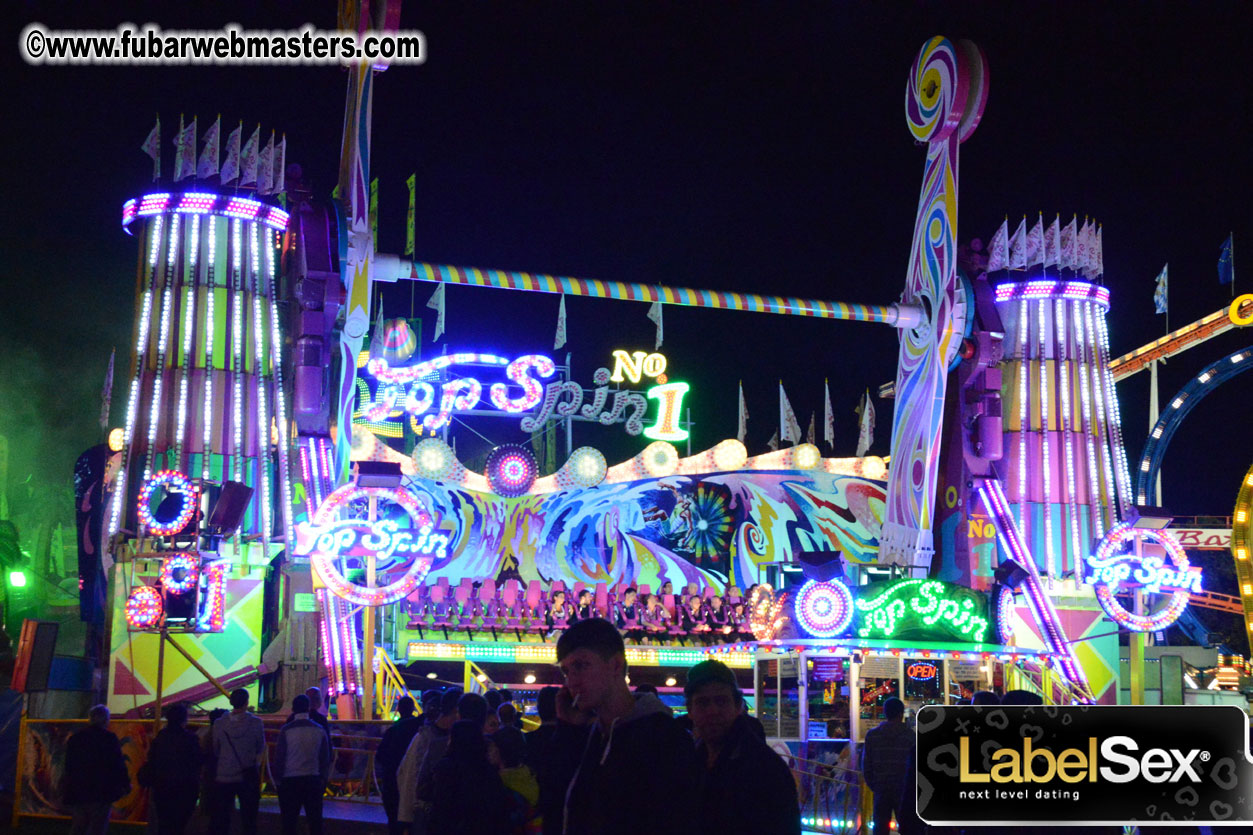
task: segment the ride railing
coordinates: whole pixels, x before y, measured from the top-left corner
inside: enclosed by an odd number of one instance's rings
[[[790,756],[786,758],[797,785],[803,832],[816,832],[833,835],[855,835],[867,821],[863,811],[863,784],[859,770],[835,764]]]
[[[381,647],[376,647],[374,668],[375,672],[375,705],[385,719],[389,717],[399,699],[408,696],[413,698],[399,670],[385,650]]]

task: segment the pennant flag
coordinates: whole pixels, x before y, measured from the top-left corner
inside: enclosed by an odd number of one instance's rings
[[[1155,289],[1153,297],[1156,314],[1168,314],[1168,265],[1167,263],[1157,277]]]
[[[558,349],[564,346],[567,340],[565,296],[563,292],[560,297],[558,314],[554,345],[554,350]]]
[[[410,176],[406,181],[409,197],[407,218],[405,255],[412,256],[415,252],[415,240],[416,236],[415,223],[415,212],[416,200],[415,196],[416,180],[416,173]],[[562,327],[564,327],[564,297],[562,303]],[[561,344],[564,344],[564,334],[561,339]]]
[[[739,382],[739,410],[737,434],[737,440],[743,443],[746,436],[746,427],[749,417],[746,407],[746,404],[742,387],[742,381]]]
[[[1089,219],[1085,217],[1085,221],[1076,238],[1073,267],[1076,271],[1086,275],[1088,263],[1088,255],[1089,239],[1091,232]]]
[[[272,191],[273,194],[282,194],[285,190],[285,169],[286,139],[285,134],[276,149],[274,161],[274,181]]]
[[[259,150],[260,124],[256,128],[245,144],[242,151],[241,173],[239,185],[244,186],[257,183],[259,160]]]
[[[1006,218],[996,232],[989,247],[989,260],[987,268],[989,272],[1007,269],[1008,263],[1008,229]]]
[[[260,155],[258,174],[257,195],[266,195],[272,193],[273,185],[274,143],[275,137],[273,129],[271,135]]]
[[[781,441],[789,441],[794,444],[800,443],[802,439],[800,427],[780,380],[779,384],[780,406],[780,424],[781,430],[780,437]]]
[[[378,302],[378,307],[375,324],[371,336],[369,348],[369,355],[371,359],[382,358],[386,358],[384,353],[386,346],[384,332],[385,334],[382,299],[380,295]]]
[[[1095,247],[1096,253],[1095,266],[1095,276],[1099,277],[1103,276],[1103,227],[1098,227],[1096,235],[1096,240]]]
[[[811,410],[811,418],[807,429],[806,442],[812,445],[816,444],[815,417],[815,413]]]
[[[99,421],[102,432],[106,432],[108,428],[109,417],[114,375],[114,366],[116,351],[115,347],[111,353],[101,394],[102,402],[101,412]]]
[[[374,251],[378,253],[378,198],[379,180],[375,177],[370,184],[369,211],[371,231],[373,243]]]
[[[1012,269],[1022,269],[1027,266],[1026,251],[1027,238],[1026,219],[1025,214],[1010,241],[1010,251],[1008,267]]]
[[[202,150],[197,166],[196,175],[198,179],[207,179],[217,174],[219,169],[219,147],[220,115],[206,132],[204,136]]]
[[[1219,280],[1220,284],[1234,284],[1233,235],[1229,234],[1228,238],[1224,242],[1221,247],[1217,267]]]
[[[833,453],[834,447],[835,434],[833,412],[829,389],[829,381],[824,378],[824,440]]]
[[[773,451],[778,451],[780,443],[779,436],[779,431],[776,429],[773,435],[767,443],[768,448]]]
[[[180,129],[174,140],[176,151],[173,180],[176,182],[196,175],[196,159],[195,144],[197,132],[197,121],[194,116],[191,123],[184,128],[182,114],[180,114]]]
[[[1075,269],[1075,249],[1077,233],[1077,217],[1072,215],[1072,221],[1060,231],[1060,250],[1059,267],[1063,269]]]
[[[223,186],[237,180],[240,174],[240,165],[241,143],[242,121],[229,136],[226,143],[225,157],[221,167],[220,181]]]
[[[872,445],[875,426],[875,409],[867,388],[863,398],[855,412],[859,417],[859,436],[856,454],[857,457],[863,457]]]
[[[437,341],[443,333],[445,328],[445,283],[440,283],[428,302],[427,307],[437,311],[437,319],[432,341]]]
[[[1043,264],[1044,258],[1044,230],[1042,214],[1038,214],[1037,222],[1028,233],[1024,248],[1025,266],[1029,267],[1038,264]]]
[[[1043,267],[1060,266],[1060,219],[1058,214],[1044,235],[1044,254]]]
[[[141,150],[153,160],[153,181],[159,180],[160,174],[160,123],[158,114],[155,124],[147,138],[141,146]]]
[[[655,301],[651,305],[647,315],[648,319],[656,324],[655,350],[660,349],[663,343],[664,335],[662,305],[660,301]]]

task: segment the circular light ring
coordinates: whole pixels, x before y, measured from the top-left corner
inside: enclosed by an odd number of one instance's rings
[[[179,553],[165,559],[162,564],[160,575],[160,583],[167,593],[183,594],[195,588],[199,579],[199,567],[197,558],[189,554]],[[175,577],[178,570],[185,572],[181,581]]]
[[[846,630],[851,623],[854,609],[853,596],[845,584],[837,579],[823,582],[811,580],[803,585],[795,600],[795,612],[799,623],[805,631],[818,638],[830,638]]]
[[[577,487],[588,488],[596,486],[603,482],[607,473],[607,462],[604,455],[599,450],[586,446],[574,450],[565,464],[557,475],[557,483],[563,487]]]
[[[538,467],[534,457],[530,450],[518,444],[504,444],[493,449],[487,457],[485,474],[494,492],[502,497],[511,498],[523,495],[529,491],[538,476]]]
[[[640,455],[641,464],[647,474],[654,477],[663,477],[673,474],[678,467],[679,457],[677,450],[673,445],[665,441],[655,441],[647,446]]]
[[[797,445],[791,450],[793,464],[797,469],[804,470],[813,469],[817,467],[821,464],[822,460],[821,452],[816,445],[807,443],[802,443]]]
[[[734,471],[743,467],[748,457],[745,445],[737,439],[726,439],[713,447],[713,457],[715,465],[720,471]]]
[[[314,549],[309,556],[310,562],[325,586],[334,594],[357,605],[378,606],[396,602],[408,596],[424,579],[434,561],[434,557],[415,557],[405,573],[397,580],[385,586],[374,588],[363,587],[349,581],[340,573],[336,565],[337,555]],[[419,501],[409,493],[400,489],[359,487],[354,484],[347,484],[331,493],[314,514],[313,524],[319,528],[334,522],[339,511],[357,499],[380,498],[388,499],[403,508],[419,529],[433,524],[429,515]]]
[[[125,607],[125,617],[128,625],[133,629],[150,629],[158,626],[163,615],[163,607],[161,594],[155,587],[143,585],[133,589],[128,597]]]
[[[450,447],[443,440],[436,438],[428,438],[419,442],[413,449],[412,456],[415,466],[417,475],[422,478],[433,480],[444,480],[450,476],[454,468],[455,457]]]
[[[1151,615],[1139,615],[1128,611],[1120,604],[1107,584],[1099,583],[1094,586],[1095,595],[1103,610],[1121,626],[1135,632],[1154,632],[1163,630],[1178,619],[1189,602],[1190,594],[1185,588],[1173,591],[1166,606]],[[1099,544],[1095,557],[1099,559],[1107,559],[1126,544],[1134,542],[1137,538],[1157,543],[1163,547],[1176,570],[1183,571],[1189,568],[1190,564],[1182,547],[1174,537],[1165,531],[1133,528],[1124,521],[1108,531]]]
[[[997,625],[1000,645],[1008,645],[1013,636],[1013,616],[1015,608],[1013,591],[1009,588],[1003,585],[997,593],[996,603]]]
[[[164,536],[175,535],[184,529],[190,521],[195,511],[196,503],[196,490],[189,478],[176,470],[163,470],[154,473],[144,480],[139,493],[137,510],[141,523],[151,535]],[[182,503],[178,514],[173,522],[162,524],[153,517],[150,505],[153,494],[158,487],[164,487],[168,493],[179,493],[182,497]]]

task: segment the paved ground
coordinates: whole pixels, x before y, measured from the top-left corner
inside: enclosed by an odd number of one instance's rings
[[[381,805],[338,801],[326,801],[324,805],[324,835],[370,835],[386,833],[386,820]],[[25,835],[59,835],[68,831],[68,820],[23,818],[17,831]],[[277,833],[281,832],[277,800],[273,798],[263,798],[258,823],[259,833]],[[146,826],[114,824],[109,829],[110,835],[143,835],[147,830]],[[197,816],[188,829],[188,835],[208,835],[208,818]],[[233,835],[240,831],[237,817],[233,823],[231,833],[212,833],[212,835]],[[7,815],[0,823],[0,832],[7,829],[8,819]]]

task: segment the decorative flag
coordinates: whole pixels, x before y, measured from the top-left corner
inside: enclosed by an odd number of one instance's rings
[[[273,129],[271,135],[260,155],[258,174],[257,195],[266,195],[272,193],[273,187],[274,141],[275,136]]]
[[[285,134],[276,149],[274,160],[274,181],[272,191],[273,194],[282,194],[285,190],[285,165],[286,139]]]
[[[767,443],[768,448],[773,451],[777,451],[780,445],[779,432],[776,428],[776,430],[770,439]]]
[[[808,427],[806,438],[806,442],[812,445],[816,444],[815,417],[815,413],[811,410],[811,418]]]
[[[415,211],[416,201],[415,197],[416,173],[410,176],[406,181],[409,197],[407,218],[405,255],[413,256],[415,252]],[[561,335],[561,342],[555,348],[564,343],[564,298],[563,296],[560,322],[559,326]]]
[[[1094,219],[1089,230],[1088,242],[1087,257],[1088,278],[1093,279],[1098,275],[1099,254],[1098,253],[1098,226]]]
[[[1008,265],[1008,229],[1006,218],[996,232],[989,247],[989,259],[987,270],[991,272],[1006,269]]]
[[[833,453],[834,449],[834,444],[835,436],[833,412],[829,390],[829,381],[824,378],[824,440]]]
[[[789,441],[794,444],[800,443],[802,439],[800,427],[780,380],[779,384],[780,406],[780,424],[781,430],[780,437],[781,441]]]
[[[385,329],[382,300],[381,295],[378,301],[378,307],[376,319],[371,338],[369,348],[369,355],[371,359],[380,358],[385,358],[384,354],[386,346],[384,333]]]
[[[1042,216],[1040,212],[1036,223],[1029,232],[1025,246],[1026,266],[1030,267],[1037,264],[1043,264],[1044,258],[1044,229]]]
[[[141,150],[153,159],[153,181],[159,180],[160,174],[160,123],[158,114],[155,124],[147,138],[141,146]]]
[[[1024,269],[1027,265],[1027,238],[1026,219],[1025,214],[1010,241],[1010,251],[1008,267],[1012,269]]]
[[[374,251],[378,253],[378,196],[379,180],[375,177],[370,184],[369,211],[371,231],[373,243]]]
[[[1089,240],[1091,231],[1089,219],[1085,216],[1085,221],[1079,233],[1076,238],[1073,268],[1078,272],[1086,275],[1088,264],[1088,256]]]
[[[857,457],[862,457],[866,454],[873,442],[873,437],[875,426],[875,409],[867,388],[863,398],[855,412],[859,417],[859,436],[856,454]]]
[[[202,150],[197,166],[196,177],[203,180],[218,174],[219,165],[220,114],[213,124],[204,134]]]
[[[660,301],[654,301],[650,307],[647,318],[656,324],[655,350],[660,349],[663,343],[664,335],[662,305]]]
[[[1220,284],[1234,284],[1233,235],[1229,234],[1228,238],[1224,242],[1221,247],[1217,267],[1219,280]]]
[[[225,185],[237,180],[240,174],[240,164],[242,121],[229,136],[226,143],[225,157],[221,167],[220,180],[221,184]]]
[[[176,151],[173,180],[176,182],[196,175],[196,157],[195,144],[197,132],[197,121],[194,116],[191,123],[184,128],[182,114],[180,114],[180,129],[174,140]]]
[[[739,410],[737,434],[737,438],[742,444],[746,436],[746,426],[749,416],[746,408],[746,404],[742,387],[742,381],[739,382]]]
[[[116,347],[111,353],[101,394],[102,402],[101,412],[99,421],[102,432],[106,432],[108,428],[109,417],[114,374],[114,364],[116,352]]]
[[[1168,314],[1168,264],[1166,264],[1156,279],[1156,284],[1153,298],[1156,314]]]
[[[1043,267],[1060,266],[1060,254],[1061,250],[1060,239],[1060,219],[1058,214],[1044,235],[1044,254]]]
[[[1096,257],[1095,262],[1096,266],[1095,276],[1099,277],[1103,276],[1103,227],[1098,227],[1096,235],[1096,245],[1095,243]]]
[[[561,348],[566,344],[567,336],[566,325],[567,319],[564,292],[560,297],[558,314],[554,345],[554,350]],[[410,178],[411,183],[412,185],[412,178]]]
[[[1060,250],[1059,267],[1063,269],[1075,269],[1075,249],[1077,233],[1077,217],[1072,215],[1072,220],[1066,227],[1062,228],[1060,235]]]
[[[241,173],[239,185],[244,186],[257,183],[259,160],[259,138],[260,124],[256,128],[245,144],[242,151]]]
[[[445,284],[441,282],[427,303],[427,307],[437,311],[437,320],[433,336],[433,341],[437,341],[443,333],[445,328]]]

